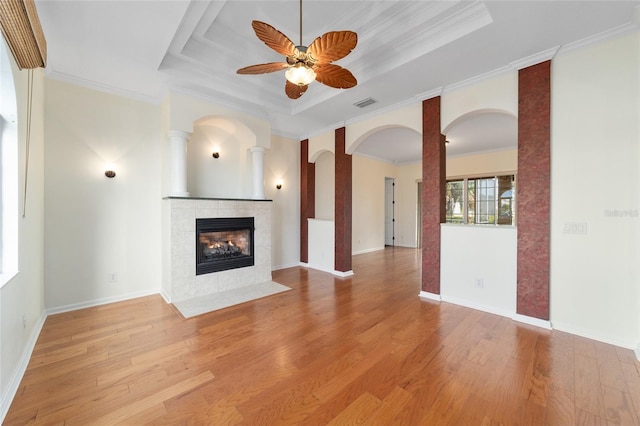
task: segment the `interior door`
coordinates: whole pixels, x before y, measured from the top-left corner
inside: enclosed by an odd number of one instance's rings
[[[394,246],[395,244],[395,179],[391,178],[385,178],[385,246]]]

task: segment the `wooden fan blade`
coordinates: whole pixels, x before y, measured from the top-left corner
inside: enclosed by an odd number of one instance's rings
[[[277,62],[273,63],[268,63],[249,66],[237,70],[237,74],[258,74],[269,73],[278,71],[283,70],[290,66],[286,63],[282,62]]]
[[[334,88],[338,88],[342,89],[351,88],[357,85],[357,80],[350,71],[335,64],[323,64],[314,68],[316,75],[316,80],[321,83]]]
[[[326,33],[314,40],[308,48],[307,52],[320,64],[332,62],[347,56],[355,47],[357,43],[357,33],[350,31],[336,31]]]
[[[306,91],[308,87],[308,85],[299,86],[299,85],[292,83],[288,80],[286,80],[285,91],[285,92],[289,98],[293,99],[297,99],[301,97]]]
[[[293,42],[285,35],[270,25],[263,22],[255,20],[251,23],[257,37],[269,47],[279,53],[285,56],[293,56],[297,50]]]

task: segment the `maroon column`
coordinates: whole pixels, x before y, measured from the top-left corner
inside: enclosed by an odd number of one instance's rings
[[[300,180],[300,261],[304,263],[308,263],[308,218],[315,218],[315,163],[308,163],[308,139],[301,141],[301,152],[300,161],[301,167]]]
[[[440,295],[440,224],[445,221],[445,189],[446,175],[445,140],[440,131],[440,97],[436,97],[423,101],[423,155],[422,164],[423,168],[422,181],[422,291]]]
[[[519,71],[518,128],[518,171],[517,194],[517,220],[518,238],[517,261],[517,314],[549,320],[550,233],[550,71],[551,61],[546,61]]]
[[[344,127],[335,130],[335,270],[341,272],[347,272],[352,270],[352,156],[346,154],[345,137],[346,133]]]

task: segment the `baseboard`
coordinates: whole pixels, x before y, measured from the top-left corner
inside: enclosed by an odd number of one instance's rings
[[[419,297],[423,298],[440,302],[442,300],[440,295],[424,291],[420,291],[419,296]]]
[[[383,246],[381,247],[377,247],[363,250],[355,251],[357,252],[352,252],[352,255],[357,255],[369,253],[377,251],[383,250],[386,248]]]
[[[634,351],[637,359],[640,360],[640,345],[638,345],[634,342],[621,337],[600,335],[589,330],[587,330],[565,323],[553,321],[553,329],[569,333],[578,336],[602,342]]]
[[[23,352],[10,380],[7,385],[6,390],[3,394],[0,404],[0,424],[4,421],[13,400],[19,388],[20,383],[25,373],[27,368],[36,343],[41,331],[47,316],[46,312],[43,312],[38,322],[33,328],[28,340],[24,348]]]
[[[159,294],[160,294],[163,299],[164,299],[167,304],[171,304],[171,297],[167,294],[166,294],[164,290],[161,289]]]
[[[342,278],[353,276],[354,274],[352,270],[343,272],[344,271],[339,271],[335,270],[322,268],[315,266],[310,265],[306,263],[305,263],[300,262],[300,266],[307,268],[313,269],[331,274],[340,277],[344,277]]]
[[[61,313],[108,304],[132,299],[142,297],[158,294],[159,290],[155,290],[151,291],[146,291],[131,293],[125,295],[110,297],[68,305],[48,309],[45,311],[47,315],[51,315]],[[162,295],[163,299],[166,295]]]
[[[511,318],[515,321],[530,325],[531,325],[549,330],[552,330],[552,326],[550,321],[522,315],[515,313]]]
[[[299,266],[303,266],[302,265],[301,263],[292,263],[294,264],[289,264],[274,266],[272,267],[272,271],[273,271],[290,268]]]
[[[480,311],[509,318],[512,318],[513,312],[497,308],[476,303],[463,299],[446,295],[441,295],[441,300],[445,302],[450,303]]]
[[[299,262],[298,266],[304,267],[307,268],[309,267],[309,264],[304,262]]]

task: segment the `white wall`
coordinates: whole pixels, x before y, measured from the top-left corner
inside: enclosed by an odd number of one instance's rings
[[[627,347],[639,347],[640,337],[640,275],[638,263],[640,192],[640,132],[637,124],[640,113],[640,41],[637,33],[591,47],[555,56],[552,65],[552,157],[551,272],[551,320],[554,328]],[[577,235],[564,233],[565,225],[576,222],[586,224],[586,234]],[[621,212],[622,216],[613,216],[614,212]],[[625,212],[631,212],[631,216],[624,216]]]
[[[272,136],[271,149],[265,154],[265,194],[267,198],[273,200],[272,215],[272,263],[273,269],[278,269],[299,265],[300,234],[300,142],[278,136]],[[277,182],[282,182],[282,187],[279,191],[276,187]]]
[[[335,216],[335,156],[332,152],[324,151],[320,155],[315,162],[315,219],[334,220]]]
[[[308,219],[308,239],[309,243],[308,252],[308,263],[309,267],[320,270],[333,273],[335,269],[335,222],[332,220],[312,219]]]
[[[355,154],[352,158],[352,253],[356,254],[383,249],[385,245],[385,177],[396,178],[398,169],[396,165],[375,160]]]
[[[45,117],[45,176],[45,283],[46,287],[45,304],[48,309],[65,309],[156,292],[160,290],[160,244],[162,149],[164,138],[161,134],[160,106],[153,105],[52,80],[46,78]],[[103,176],[107,163],[114,163],[117,176],[111,180]],[[117,282],[108,282],[110,272],[117,274]]]
[[[441,228],[441,296],[443,300],[509,317],[516,313],[517,263],[517,231],[516,227],[496,226],[483,226],[443,224]]]
[[[17,184],[19,214],[18,221],[18,274],[0,289],[0,423],[6,413],[28,363],[31,352],[44,318],[43,249],[43,225],[44,151],[43,108],[44,95],[42,70],[34,70],[31,133],[30,141],[26,214],[22,217],[24,196],[26,149],[26,133],[27,79],[28,71],[19,71],[10,53],[8,53],[16,89],[18,116],[18,179]],[[9,52],[2,38],[3,49]]]

